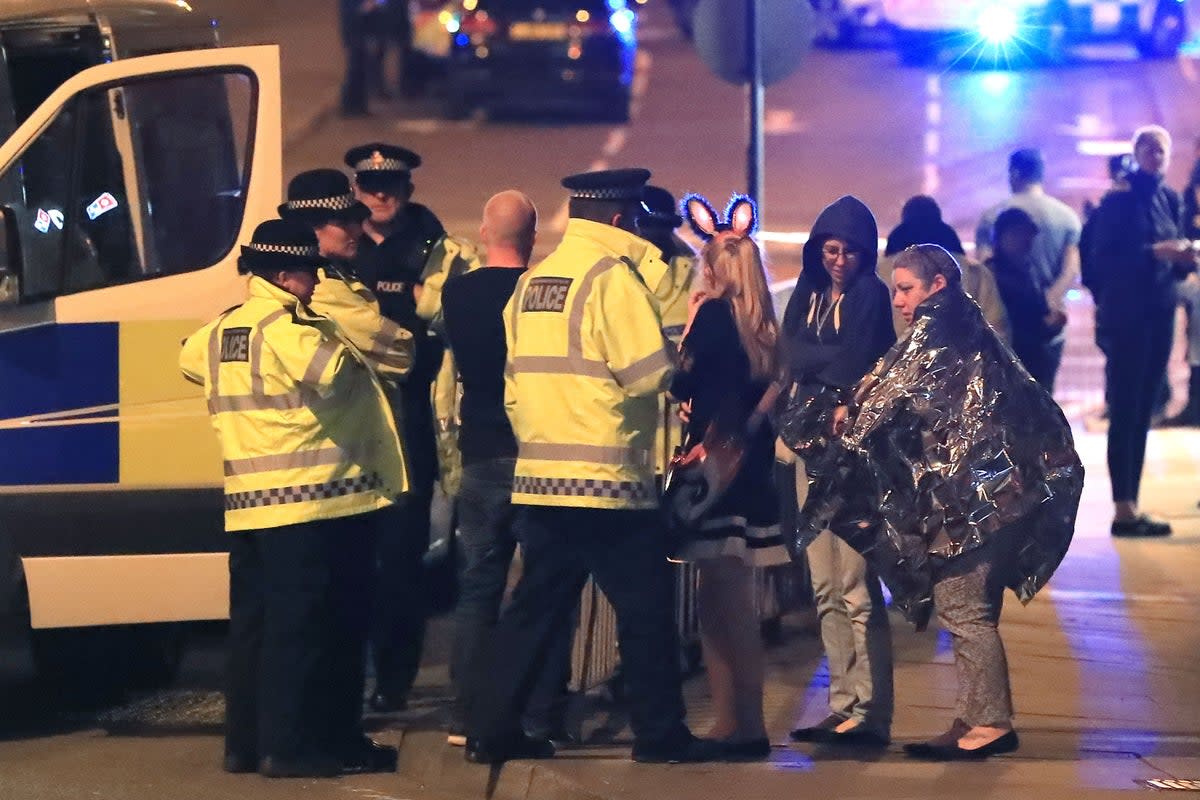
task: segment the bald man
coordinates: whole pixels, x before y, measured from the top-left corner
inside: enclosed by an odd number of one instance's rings
[[[496,622],[516,541],[513,529],[514,511],[510,498],[518,446],[504,409],[504,370],[506,355],[503,310],[528,265],[536,238],[537,212],[532,200],[517,190],[507,190],[492,196],[484,207],[480,236],[486,251],[485,267],[449,279],[444,287],[443,308],[446,337],[460,372],[463,388],[459,445],[463,460],[463,476],[458,498],[459,539],[465,563],[456,613],[456,629],[451,670],[458,698],[448,740],[452,744],[465,745],[463,701],[476,668],[478,648]],[[526,714],[525,725],[529,734],[565,743],[564,721],[571,641],[568,637],[552,648]]]

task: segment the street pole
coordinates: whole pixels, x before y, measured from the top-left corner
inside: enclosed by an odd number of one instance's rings
[[[760,20],[758,0],[747,0],[747,51],[750,79],[748,88],[749,124],[749,140],[747,156],[747,178],[748,194],[757,206],[760,223],[764,217],[763,192],[764,157],[764,94]]]

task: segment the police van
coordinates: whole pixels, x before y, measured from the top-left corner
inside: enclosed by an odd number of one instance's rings
[[[280,60],[277,46],[219,48],[214,22],[181,0],[23,0],[0,8],[0,615],[32,633],[37,666],[61,677],[80,669],[95,681],[102,666],[91,658],[102,654],[113,675],[167,677],[178,658],[177,622],[228,616],[227,550],[221,521],[221,457],[200,394],[179,375],[180,339],[246,295],[235,265],[238,243],[247,241],[257,221],[273,216],[281,194]]]
[[[934,61],[942,50],[955,50],[966,63],[1012,66],[1061,62],[1073,44],[1095,41],[1124,41],[1133,44],[1143,58],[1174,57],[1186,38],[1186,16],[1184,0],[883,0],[884,15],[893,32],[902,64],[921,65]]]

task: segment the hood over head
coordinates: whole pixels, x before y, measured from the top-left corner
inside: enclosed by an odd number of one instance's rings
[[[803,261],[804,273],[813,284],[819,286],[828,285],[830,279],[822,264],[821,248],[827,239],[836,238],[844,240],[852,247],[863,252],[855,278],[864,274],[876,272],[878,257],[878,228],[873,214],[863,202],[854,196],[845,195],[826,207],[818,216],[803,250]]]

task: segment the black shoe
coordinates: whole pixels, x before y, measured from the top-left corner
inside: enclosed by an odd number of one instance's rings
[[[371,697],[368,703],[370,710],[381,713],[393,713],[403,711],[407,709],[407,697],[403,695],[399,695],[381,691],[377,691]]]
[[[1019,737],[1015,731],[1010,731],[977,749],[963,749],[956,744],[946,745],[939,745],[927,743],[908,744],[904,746],[905,753],[911,757],[930,761],[963,761],[982,760],[992,756],[1016,751],[1019,746]]]
[[[1145,515],[1140,515],[1130,520],[1114,520],[1111,525],[1111,535],[1115,537],[1161,537],[1170,535],[1173,531],[1168,523],[1155,520]]]
[[[723,751],[723,761],[754,761],[765,760],[770,756],[771,750],[770,740],[765,738],[737,741],[720,741]]]
[[[235,774],[255,773],[258,769],[258,760],[256,756],[233,753],[226,753],[223,760],[223,770],[228,773]]]
[[[301,759],[281,758],[272,756],[266,756],[259,762],[258,771],[261,775],[271,778],[306,778],[335,777],[341,773],[341,765],[339,761],[332,758],[320,757]]]
[[[564,727],[556,727],[556,728],[545,730],[538,728],[534,728],[527,731],[528,736],[535,739],[543,739],[548,740],[554,744],[556,750],[578,746],[582,744],[580,737],[569,731]]]
[[[698,738],[689,734],[686,738],[666,745],[648,746],[635,743],[632,750],[632,760],[641,763],[685,763],[716,762],[725,760],[724,743],[715,740]]]
[[[890,743],[890,738],[885,734],[861,725],[841,733],[832,730],[828,736],[820,741],[824,744],[863,747],[887,747]]]
[[[398,752],[397,748],[376,742],[368,737],[363,736],[360,742],[355,745],[342,759],[341,774],[394,773],[398,766]]]
[[[511,737],[486,743],[474,738],[468,738],[466,742],[465,758],[468,762],[480,764],[498,764],[512,760],[545,759],[553,758],[555,754],[555,747],[551,740],[531,737],[522,733]]]
[[[827,741],[835,728],[847,719],[837,714],[830,714],[825,719],[813,726],[794,729],[789,735],[792,741],[799,742],[820,742]]]

